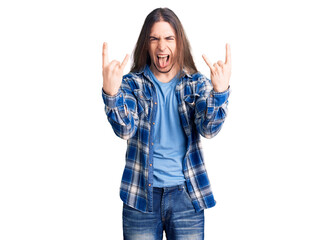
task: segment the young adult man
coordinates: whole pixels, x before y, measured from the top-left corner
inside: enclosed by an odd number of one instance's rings
[[[211,81],[198,72],[192,58],[189,43],[179,19],[170,9],[160,8],[154,10],[147,16],[138,39],[134,52],[134,60],[130,73],[123,77],[123,71],[129,59],[127,54],[122,63],[114,60],[109,63],[107,43],[103,43],[103,89],[102,94],[105,105],[105,111],[116,135],[127,140],[126,165],[123,173],[120,191],[120,196],[123,202],[123,227],[124,239],[162,239],[164,230],[168,239],[204,239],[204,209],[215,206],[215,202],[211,189],[201,152],[200,135],[210,138],[216,135],[221,128],[226,116],[229,93],[229,81],[231,73],[231,59],[230,46],[226,44],[226,60],[212,64],[206,56],[202,56],[211,70]]]

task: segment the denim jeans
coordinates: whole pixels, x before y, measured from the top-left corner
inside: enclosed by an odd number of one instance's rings
[[[173,187],[159,188],[154,188],[153,195],[153,213],[144,213],[139,211],[124,204],[123,207],[123,232],[125,240],[162,240],[163,236],[163,229],[165,232],[168,240],[204,240],[204,211],[196,212],[195,211],[186,189],[185,184]]]

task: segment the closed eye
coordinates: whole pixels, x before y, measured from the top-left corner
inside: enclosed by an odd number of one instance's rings
[[[175,40],[175,37],[173,36],[170,36],[166,37],[166,40]]]
[[[150,41],[154,41],[158,40],[158,38],[150,36],[149,39]]]

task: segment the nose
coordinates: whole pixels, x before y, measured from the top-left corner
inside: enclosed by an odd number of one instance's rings
[[[166,43],[162,38],[158,43],[158,48],[160,51],[164,51],[166,48]]]

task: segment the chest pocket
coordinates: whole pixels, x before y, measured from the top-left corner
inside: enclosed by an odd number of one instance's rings
[[[136,97],[138,105],[138,114],[139,116],[143,114],[148,117],[149,117],[151,109],[151,95],[147,93],[140,89],[135,89],[134,92],[134,94]]]
[[[190,135],[191,133],[191,129],[193,125],[195,116],[195,111],[196,101],[199,96],[198,94],[189,94],[185,95],[179,106],[179,112],[181,112],[181,118],[186,135]]]
[[[192,94],[184,96],[184,100],[185,102],[189,107],[194,109],[195,107],[196,100],[199,96],[199,94]]]
[[[196,103],[196,101],[199,96],[199,94],[198,94],[194,93],[196,94],[191,94],[184,96],[184,100],[189,121],[193,120],[195,111]]]

